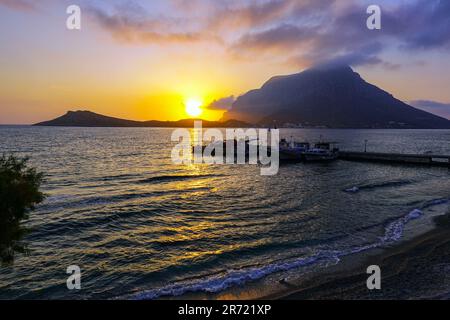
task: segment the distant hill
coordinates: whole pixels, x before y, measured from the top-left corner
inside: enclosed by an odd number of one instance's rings
[[[193,127],[195,119],[187,119],[176,121],[158,121],[154,120],[146,121],[140,121],[128,120],[101,115],[90,111],[69,111],[64,115],[55,119],[38,123],[34,126],[56,126],[79,127]],[[225,127],[236,128],[247,127],[250,125],[241,121],[231,120],[221,121],[219,122],[202,120],[202,127]]]
[[[307,126],[322,126],[336,128],[450,128],[450,121],[446,119],[415,108],[395,98],[390,94],[364,80],[348,66],[333,66],[329,65],[310,69],[301,73],[285,76],[274,77],[267,82],[259,89],[250,91],[237,99],[230,111],[225,114],[223,120],[236,119],[262,125],[272,125],[275,121],[279,126],[285,123],[300,124]]]

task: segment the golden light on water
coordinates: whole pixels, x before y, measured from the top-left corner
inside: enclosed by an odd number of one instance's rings
[[[187,114],[191,117],[196,117],[200,116],[203,112],[202,108],[200,107],[204,104],[203,103],[200,99],[194,98],[190,98],[185,101],[185,110]]]

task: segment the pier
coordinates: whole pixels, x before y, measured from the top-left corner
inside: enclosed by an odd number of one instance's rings
[[[353,161],[362,161],[371,162],[390,163],[405,164],[422,165],[435,166],[450,167],[450,155],[421,154],[408,154],[386,153],[364,152],[340,151],[338,159]]]

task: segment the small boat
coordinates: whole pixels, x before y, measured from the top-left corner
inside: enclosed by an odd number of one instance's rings
[[[198,147],[202,154],[204,153],[206,148],[209,147],[211,148],[211,155],[215,156],[216,147],[222,150],[223,156],[226,157],[228,151],[232,151],[236,158],[242,146],[244,151],[246,162],[250,156],[250,148],[253,147],[256,152],[256,156],[260,157],[259,156],[261,150],[264,150],[264,146],[258,146],[258,140],[251,140],[247,137],[248,138],[237,140],[238,139],[230,140],[216,141],[206,145],[196,146],[192,145],[191,147],[194,154],[197,146]],[[265,146],[267,156],[271,156],[271,150],[269,146]],[[231,145],[231,149],[229,149],[229,145]]]
[[[338,158],[339,154],[339,149],[332,146],[336,143],[328,142],[321,142],[316,144],[315,144],[314,148],[311,148],[304,152],[303,156],[305,161],[328,161],[335,160]]]
[[[226,144],[230,144],[232,146],[234,154],[236,155],[238,150],[238,144],[243,143],[245,147],[245,156],[248,157],[249,153],[249,146],[251,141],[247,138],[246,139],[236,140],[238,139],[231,140],[215,141],[209,144],[203,145],[193,145],[191,146],[193,154],[195,152],[196,148],[196,147],[200,148],[202,155],[207,147],[209,147],[212,149],[211,155],[215,157],[215,147],[219,148],[223,151],[223,155],[226,156],[226,153],[228,149]]]
[[[299,161],[303,160],[303,159],[302,155],[310,148],[310,144],[307,142],[289,142],[288,143],[286,139],[281,139],[280,142],[279,146],[279,150],[280,160],[291,161]]]
[[[287,142],[286,139],[280,139],[280,160],[289,161],[329,161],[337,159],[339,153],[339,149],[332,147],[336,143],[330,142],[324,142],[316,143],[312,148],[309,142]]]

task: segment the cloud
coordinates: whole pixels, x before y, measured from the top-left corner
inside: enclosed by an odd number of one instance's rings
[[[416,100],[414,101],[410,101],[410,104],[415,107],[426,111],[440,116],[446,118],[450,120],[450,103],[444,103],[428,100]]]
[[[450,50],[450,0],[425,0],[386,2],[382,3],[382,30],[368,30],[366,26],[368,2],[361,0],[338,1],[334,0],[263,0],[259,1],[239,0],[210,1],[204,0],[172,0],[164,3],[166,9],[157,14],[138,2],[128,2],[119,6],[110,3],[88,7],[88,14],[93,21],[119,41],[128,43],[161,44],[179,44],[212,43],[221,46],[232,58],[247,59],[255,59],[255,54],[267,60],[280,61],[281,56],[287,64],[294,64],[297,68],[334,61],[352,65],[380,66],[391,69],[401,66],[394,61],[387,61],[385,53],[397,51],[419,52],[425,50]],[[0,0],[1,2],[16,3],[11,0]]]
[[[235,101],[236,100],[234,96],[228,96],[230,97],[226,97],[216,100],[215,100],[207,107],[208,109],[219,110],[231,110],[232,106]]]
[[[444,0],[436,0],[428,1],[422,0],[416,2],[409,6],[405,6],[402,10],[397,10],[390,18],[390,22],[393,27],[397,27],[397,34],[402,34],[405,36],[404,40],[406,49],[450,49],[450,1]]]
[[[218,28],[230,28],[234,30],[241,28],[253,28],[265,25],[283,17],[291,8],[293,1],[291,0],[270,0],[272,1],[258,2],[253,2],[246,5],[244,1],[240,1],[229,3],[225,3],[225,5],[219,5],[211,16],[208,23],[209,27]]]
[[[181,18],[163,17],[152,17],[145,9],[145,8],[134,2],[130,2],[123,5],[114,7],[109,12],[103,8],[89,6],[87,9],[88,16],[103,29],[110,33],[117,40],[130,43],[155,43],[159,44],[172,43],[190,43],[202,41],[218,41],[216,37],[207,35],[188,27],[189,24]]]
[[[36,10],[35,4],[30,1],[24,0],[0,0],[0,5],[2,5],[14,10],[21,11],[32,11]]]
[[[292,11],[290,16],[264,30],[250,31],[239,38],[232,47],[234,52],[244,56],[247,51],[262,54],[266,53],[283,52],[291,56],[286,60],[290,63],[309,64],[318,64],[333,61],[354,65],[379,65],[389,68],[398,68],[399,64],[385,61],[382,57],[386,49],[415,51],[436,49],[445,50],[450,49],[450,1],[438,0],[420,0],[412,2],[403,2],[382,6],[382,30],[367,30],[366,25],[366,5],[359,1],[349,1],[344,8],[335,1],[317,1],[313,4],[306,1],[300,1],[303,10]],[[289,17],[291,22],[286,24]]]
[[[261,52],[261,51],[277,49],[282,50],[289,48],[293,49],[297,48],[305,42],[314,38],[315,34],[314,30],[303,28],[290,24],[283,24],[263,31],[247,34],[243,36],[234,44],[233,49],[237,51],[248,50],[257,51]]]
[[[243,54],[248,51],[260,54],[270,54],[282,52],[287,58],[287,62],[302,67],[330,62],[355,65],[353,66],[366,64],[371,65],[386,63],[378,56],[384,48],[381,44],[379,33],[371,33],[366,27],[366,8],[360,5],[349,6],[344,8],[335,1],[329,0],[325,1],[302,1],[298,6],[288,17],[291,21],[289,24],[282,22],[269,28],[255,32],[249,32],[240,37],[231,48],[235,54]]]

